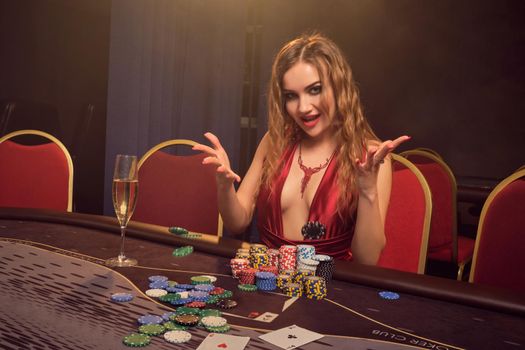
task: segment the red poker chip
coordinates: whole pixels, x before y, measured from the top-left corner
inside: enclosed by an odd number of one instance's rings
[[[194,301],[185,305],[186,307],[197,308],[203,308],[207,305],[206,304],[205,302],[198,301]]]
[[[210,295],[217,295],[222,294],[225,290],[223,288],[219,287],[215,287],[212,291],[209,292]]]

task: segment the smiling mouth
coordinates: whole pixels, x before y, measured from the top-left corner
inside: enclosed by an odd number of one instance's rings
[[[301,117],[302,121],[305,122],[311,122],[319,118],[320,116],[318,113],[317,115]]]

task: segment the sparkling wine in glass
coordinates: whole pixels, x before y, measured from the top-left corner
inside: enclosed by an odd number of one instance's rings
[[[115,165],[115,169],[113,178],[112,193],[112,198],[115,211],[121,230],[121,237],[120,252],[118,256],[107,260],[105,265],[123,267],[137,265],[137,260],[125,256],[124,251],[125,234],[127,225],[134,211],[137,199],[138,191],[138,178],[137,157],[128,155],[117,155]]]

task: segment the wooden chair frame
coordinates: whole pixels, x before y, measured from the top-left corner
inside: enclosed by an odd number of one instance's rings
[[[428,184],[422,173],[420,171],[414,164],[405,158],[400,155],[395,154],[391,153],[392,161],[396,161],[402,164],[410,170],[415,175],[419,182],[422,188],[424,194],[426,206],[425,211],[425,216],[424,220],[422,237],[421,242],[417,274],[424,274],[426,265],[427,255],[428,242],[432,210],[432,201],[431,192]]]
[[[69,152],[63,143],[58,139],[52,135],[48,133],[39,130],[29,129],[25,129],[23,130],[19,130],[12,132],[0,137],[0,143],[15,137],[23,135],[33,135],[40,136],[49,140],[57,145],[63,152],[66,158],[68,166],[69,171],[68,188],[68,192],[67,211],[70,212],[72,211],[73,195],[73,181],[74,171],[72,158]]]
[[[469,278],[469,283],[474,283],[474,278],[476,269],[476,265],[478,257],[479,246],[483,235],[483,225],[489,208],[497,195],[510,184],[515,181],[525,176],[525,168],[521,168],[500,182],[492,191],[487,198],[483,206],[480,216],[474,250],[471,271]]]
[[[170,146],[179,145],[183,145],[187,146],[192,147],[198,143],[192,140],[184,139],[174,139],[172,140],[164,141],[149,149],[140,159],[138,163],[138,168],[139,170],[146,160],[154,153],[162,149]],[[222,237],[223,231],[223,221],[221,216],[219,212],[218,216],[217,231],[217,237]]]

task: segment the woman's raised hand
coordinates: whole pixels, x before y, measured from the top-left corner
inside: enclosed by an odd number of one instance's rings
[[[213,147],[201,144],[194,145],[192,149],[204,152],[209,156],[205,158],[202,163],[208,165],[208,164],[216,167],[216,175],[218,183],[226,184],[230,184],[235,181],[240,182],[241,177],[232,171],[227,153],[222,146],[219,140],[214,134],[208,132],[203,135],[211,142]]]
[[[392,152],[401,144],[409,140],[410,136],[402,136],[392,140],[388,140],[376,146],[369,146],[363,160],[358,159],[356,160],[358,173],[357,174],[357,182],[360,192],[366,193],[371,189],[376,188],[377,176],[380,165],[384,162],[386,157]]]

